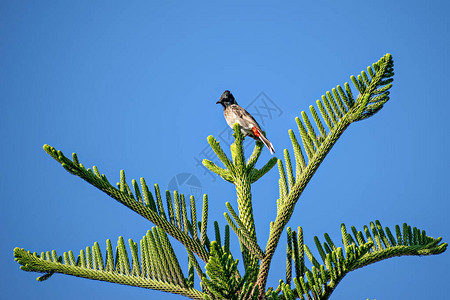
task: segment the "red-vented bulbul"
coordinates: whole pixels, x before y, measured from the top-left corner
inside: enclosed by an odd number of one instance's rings
[[[219,100],[216,104],[220,103],[223,107],[224,111],[224,116],[228,125],[233,128],[234,123],[239,123],[241,131],[244,136],[250,136],[256,140],[260,140],[269,150],[272,155],[275,151],[271,142],[265,137],[259,125],[252,115],[243,108],[238,105],[234,97],[230,91],[226,90],[222,95]]]

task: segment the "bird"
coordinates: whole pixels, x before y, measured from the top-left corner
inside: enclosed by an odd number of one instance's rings
[[[258,141],[258,140],[262,142],[269,150],[271,154],[275,154],[275,150],[271,142],[266,138],[259,125],[252,115],[243,108],[238,105],[233,95],[229,90],[225,90],[221,96],[219,101],[215,102],[223,106],[224,116],[226,121],[228,125],[232,128],[235,123],[238,123],[240,125],[242,134],[245,136],[249,136]]]

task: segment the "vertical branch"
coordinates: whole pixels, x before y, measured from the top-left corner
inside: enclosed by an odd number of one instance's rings
[[[239,124],[235,123],[233,128],[234,130],[235,143],[230,146],[232,154],[234,167],[234,184],[236,189],[239,215],[239,218],[242,222],[245,228],[250,235],[251,239],[257,243],[256,232],[253,213],[251,185],[251,180],[245,164],[243,145],[243,136],[241,132]],[[259,262],[257,258],[248,251],[244,245],[240,246],[245,249],[243,252],[245,268],[252,267],[252,269],[256,269]],[[247,258],[245,257],[250,258],[250,262]]]

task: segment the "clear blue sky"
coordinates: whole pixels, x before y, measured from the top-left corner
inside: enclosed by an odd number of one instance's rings
[[[59,253],[70,250],[76,252],[98,241],[103,250],[107,238],[116,243],[118,236],[139,240],[152,225],[83,181],[69,174],[42,150],[42,144],[49,144],[69,155],[75,151],[85,166],[95,165],[113,182],[118,181],[120,169],[126,170],[128,179],[144,177],[149,184],[158,183],[165,190],[173,176],[185,172],[195,175],[210,198],[210,220],[218,220],[224,227],[225,200],[235,204],[235,193],[231,185],[206,174],[195,163],[207,145],[206,136],[220,134],[226,127],[220,106],[214,104],[225,89],[230,89],[243,107],[248,106],[262,91],[279,109],[276,114],[258,116],[280,156],[284,148],[291,148],[287,129],[296,129],[294,118],[328,90],[345,82],[388,52],[395,59],[395,80],[390,100],[376,117],[351,125],[330,153],[303,194],[289,225],[293,227],[304,226],[306,244],[313,248],[313,236],[327,232],[339,242],[341,222],[360,228],[378,218],[385,227],[407,222],[449,242],[449,127],[448,123],[449,43],[448,1],[295,1],[282,3],[228,1],[224,4],[166,1],[118,2],[106,1],[45,2],[29,1],[1,1],[0,6],[0,131],[3,142],[1,149],[0,211],[1,297],[5,299],[138,299],[144,298],[181,299],[165,293],[58,275],[43,283],[35,281],[38,274],[21,271],[12,254],[15,246],[38,252],[55,249]],[[338,287],[331,299],[444,299],[449,278],[449,252],[433,257],[404,257],[381,262],[349,274]],[[264,246],[268,235],[268,223],[275,218],[278,173],[275,169],[253,186],[258,241]],[[283,237],[268,283],[275,286],[284,273],[285,246]],[[270,158],[268,151],[264,150],[260,163]]]

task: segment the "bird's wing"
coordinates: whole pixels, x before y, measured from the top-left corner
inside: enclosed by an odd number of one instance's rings
[[[237,116],[243,119],[243,121],[247,123],[252,124],[258,128],[261,131],[259,124],[257,122],[251,114],[249,113],[243,108],[238,105],[231,105],[230,107]]]

